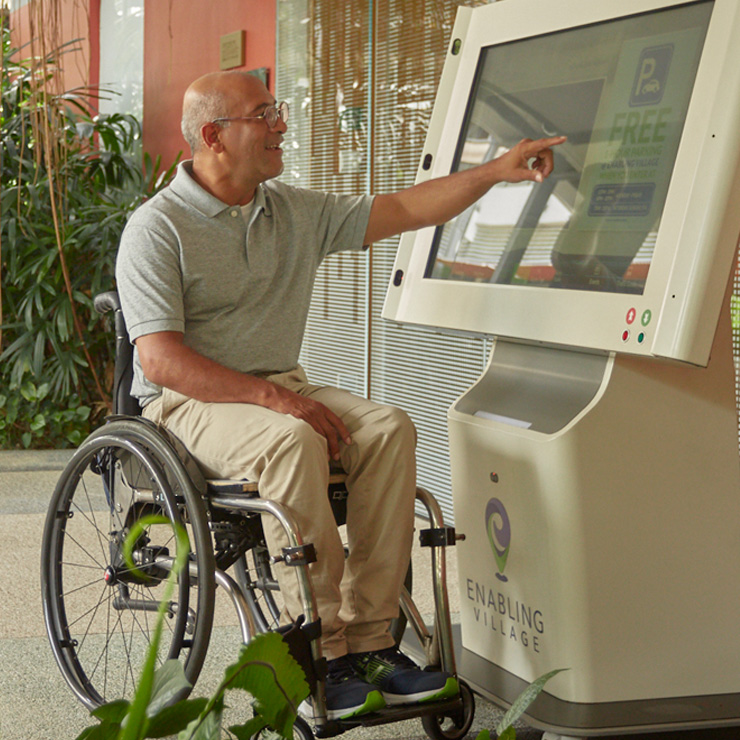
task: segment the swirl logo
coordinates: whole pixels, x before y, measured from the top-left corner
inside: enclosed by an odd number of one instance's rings
[[[511,538],[511,530],[509,518],[503,503],[498,498],[493,498],[487,503],[485,518],[487,533],[499,572],[495,574],[499,580],[506,582],[508,578],[503,574],[508,556]]]

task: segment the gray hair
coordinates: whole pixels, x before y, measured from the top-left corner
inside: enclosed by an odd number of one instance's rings
[[[201,129],[205,124],[220,117],[228,116],[228,105],[226,96],[220,90],[209,90],[203,93],[197,93],[184,105],[181,123],[181,131],[193,154],[202,148]]]

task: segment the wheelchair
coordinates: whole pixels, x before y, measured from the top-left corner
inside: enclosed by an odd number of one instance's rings
[[[122,558],[123,541],[138,521],[153,513],[184,526],[189,546],[189,564],[179,573],[174,593],[167,601],[159,660],[179,659],[190,684],[194,686],[205,659],[213,622],[216,589],[226,592],[235,610],[243,642],[249,642],[256,633],[278,629],[281,610],[279,588],[271,567],[280,561],[296,570],[304,611],[297,623],[308,656],[301,661],[309,679],[314,706],[313,725],[298,716],[293,734],[302,740],[334,736],[359,725],[376,725],[420,716],[427,735],[434,740],[458,740],[466,735],[472,723],[475,707],[472,690],[461,680],[458,698],[428,704],[396,706],[348,720],[327,720],[323,685],[326,663],[321,654],[320,627],[308,567],[315,555],[288,512],[277,503],[260,498],[257,483],[243,480],[206,480],[192,456],[175,436],[141,416],[137,400],[130,396],[133,354],[116,292],[97,295],[94,306],[99,313],[113,312],[116,340],[112,415],[82,443],[65,468],[55,488],[46,519],[43,541],[41,575],[44,617],[53,654],[67,684],[89,711],[114,699],[132,698],[154,627],[165,582],[174,562],[175,538],[170,523],[139,526],[132,554],[138,570],[132,573]],[[435,614],[433,627],[427,627],[411,597],[411,569],[401,595],[399,616],[390,627],[398,644],[407,629],[415,634],[429,666],[456,674],[446,583],[445,548],[456,543],[455,529],[445,526],[439,505],[429,492],[419,488],[416,496],[428,512],[430,527],[420,533],[421,543],[431,551]],[[263,516],[273,516],[281,523],[290,543],[281,553],[268,553],[261,522]],[[338,525],[345,522],[347,494],[342,471],[331,471],[328,493]],[[190,690],[182,690],[171,702],[184,698]]]

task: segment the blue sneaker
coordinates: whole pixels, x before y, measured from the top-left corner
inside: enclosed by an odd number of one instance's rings
[[[395,647],[382,650],[351,654],[347,657],[355,672],[362,680],[379,688],[385,701],[389,705],[432,702],[456,697],[459,693],[459,686],[456,678],[448,673],[440,671],[424,671],[415,663]]]
[[[327,662],[326,698],[327,710],[327,719],[332,720],[339,720],[348,719],[377,711],[385,707],[386,703],[380,691],[375,687],[361,680],[356,674],[346,656]],[[310,698],[302,702],[298,712],[307,719],[314,719],[313,704]]]

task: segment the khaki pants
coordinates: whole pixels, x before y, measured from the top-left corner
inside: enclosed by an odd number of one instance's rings
[[[295,516],[305,542],[313,542],[318,556],[310,571],[322,624],[324,654],[330,659],[350,653],[381,649],[393,645],[387,623],[398,614],[398,598],[410,557],[414,519],[416,431],[407,415],[396,408],[375,403],[341,390],[310,385],[301,367],[287,373],[271,375],[267,379],[324,404],[343,420],[353,440],[351,446],[340,442],[341,463],[348,476],[347,534],[349,553],[347,560],[327,497],[329,469],[326,440],[302,420],[253,404],[203,403],[166,389],[160,397],[146,406],[143,415],[171,430],[185,443],[208,477],[259,480],[261,497],[283,504]],[[288,616],[293,619],[302,612],[295,575],[288,566],[276,568]],[[282,529],[270,515],[262,518],[269,548],[274,552],[287,545]]]

